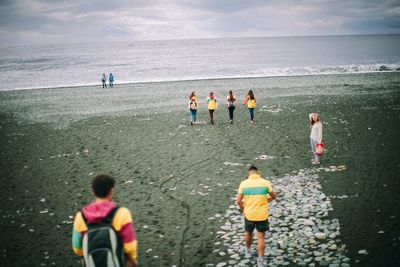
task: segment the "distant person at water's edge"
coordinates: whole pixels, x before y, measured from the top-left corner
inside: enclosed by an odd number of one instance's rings
[[[268,203],[277,198],[277,194],[274,192],[270,183],[266,179],[262,178],[256,166],[251,166],[248,170],[248,174],[247,179],[241,182],[239,188],[236,202],[240,209],[244,213],[245,226],[244,224],[245,232],[245,258],[251,258],[252,256],[250,248],[252,241],[254,228],[257,230],[258,246],[258,252],[257,267],[264,267],[265,239],[265,232],[269,230],[268,215],[269,217]]]
[[[227,106],[229,113],[229,117],[231,125],[233,122],[233,117],[234,111],[236,107],[236,97],[233,93],[231,89],[227,97]]]
[[[113,87],[114,81],[114,77],[112,73],[110,73],[109,76],[109,83],[110,87]]]
[[[102,77],[101,78],[103,88],[107,88],[107,84],[106,83],[107,79],[105,74],[103,73]]]
[[[189,109],[191,113],[191,125],[195,125],[193,124],[195,123],[197,118],[197,114],[198,106],[197,99],[195,91],[193,91],[190,96],[189,99]]]
[[[214,117],[214,113],[218,106],[216,97],[215,97],[213,92],[210,92],[209,97],[207,99],[207,107],[209,112],[210,120],[211,124],[215,124]]]
[[[115,182],[115,179],[108,175],[97,175],[92,182],[92,189],[95,196],[96,200],[84,207],[81,211],[76,214],[73,226],[73,232],[72,241],[73,251],[79,256],[83,256],[85,266],[109,266],[108,263],[113,262],[115,266],[129,266],[134,267],[137,263],[137,244],[136,235],[130,211],[126,208],[118,206],[112,199]],[[96,265],[90,264],[92,261]]]
[[[245,98],[243,102],[243,105],[245,105],[247,104],[249,111],[250,119],[250,123],[254,123],[254,110],[256,106],[256,99],[254,94],[252,90],[249,90],[249,91]]]
[[[310,135],[310,141],[313,157],[311,160],[312,164],[316,165],[320,164],[320,158],[318,154],[317,155],[316,147],[318,144],[322,144],[322,138],[323,128],[322,123],[318,114],[316,113],[311,113],[310,115],[309,113],[310,127],[311,132]]]

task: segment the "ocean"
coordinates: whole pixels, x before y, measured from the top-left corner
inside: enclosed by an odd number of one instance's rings
[[[115,79],[115,84],[141,82],[149,82],[228,78],[287,76],[376,72],[381,71],[400,71],[400,35],[366,35],[358,36],[281,37],[216,39],[171,40],[99,43],[42,45],[30,46],[0,46],[0,78],[2,82],[1,90],[63,87],[101,84],[99,76],[113,72]]]

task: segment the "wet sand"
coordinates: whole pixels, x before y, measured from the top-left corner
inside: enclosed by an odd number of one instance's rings
[[[219,252],[226,250],[218,233],[227,220],[224,216],[231,206],[239,183],[245,176],[247,164],[253,163],[283,191],[286,179],[300,174],[314,168],[310,164],[308,114],[317,110],[324,122],[324,137],[327,149],[321,165],[328,168],[317,171],[317,181],[332,206],[324,220],[338,221],[340,235],[334,238],[351,266],[397,266],[400,262],[400,210],[399,206],[400,136],[400,75],[396,73],[378,73],[372,74],[212,80],[120,85],[111,90],[103,90],[98,87],[86,87],[0,92],[1,187],[0,232],[3,241],[0,245],[2,266],[78,266],[78,259],[71,251],[71,225],[74,213],[91,200],[90,181],[98,173],[109,173],[118,178],[115,200],[132,211],[139,240],[140,266],[204,266],[208,264],[229,263],[231,253],[220,256]],[[221,105],[216,114],[216,125],[209,125],[205,106],[206,95],[212,89],[222,101],[231,88],[241,100],[247,88],[254,89],[258,102],[255,125],[248,125],[247,110],[240,106],[235,112],[235,124],[228,124],[228,111]],[[199,125],[190,126],[187,108],[187,97],[194,88],[200,99]],[[346,165],[345,171],[333,171],[328,167]],[[360,255],[359,250],[366,250],[368,255]],[[304,190],[293,184],[293,190]],[[289,259],[289,266],[298,265]]]

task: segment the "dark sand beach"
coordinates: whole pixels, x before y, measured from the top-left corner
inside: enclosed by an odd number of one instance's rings
[[[318,189],[328,197],[332,207],[324,220],[338,220],[340,234],[333,239],[341,249],[339,254],[349,259],[350,266],[400,266],[400,155],[400,73],[388,73],[210,80],[118,85],[108,91],[97,87],[83,87],[0,92],[1,205],[0,214],[0,266],[79,266],[79,259],[72,253],[71,244],[72,223],[75,212],[92,199],[90,184],[92,178],[98,173],[109,173],[117,177],[115,200],[132,211],[139,242],[139,266],[215,266],[223,262],[231,266],[229,252],[222,256],[218,253],[223,250],[219,232],[226,219],[224,215],[233,202],[239,184],[245,177],[248,164],[256,164],[264,175],[278,185],[285,176],[307,174],[307,169],[317,174]],[[216,113],[216,125],[209,125],[205,99],[209,91],[214,91],[218,99],[224,101],[228,91],[233,89],[240,101],[248,89],[254,89],[257,98],[256,123],[251,126],[247,121],[247,109],[243,107],[236,108],[234,125],[228,124],[228,112],[222,103]],[[310,165],[308,114],[315,111],[319,113],[324,123],[324,138],[327,150],[320,167]],[[200,100],[199,124],[190,127],[187,99],[192,90],[196,90]],[[285,194],[270,206],[283,203]],[[297,266],[293,259],[283,258],[292,266]],[[345,165],[342,171],[329,167]],[[296,255],[304,260],[313,255]],[[293,190],[302,190],[293,183]],[[319,247],[311,247],[313,253]]]

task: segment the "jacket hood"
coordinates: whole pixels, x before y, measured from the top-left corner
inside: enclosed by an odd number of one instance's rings
[[[113,201],[106,201],[104,202],[94,201],[83,208],[82,212],[87,221],[87,223],[98,223],[102,221],[109,213],[111,210],[117,206]]]

